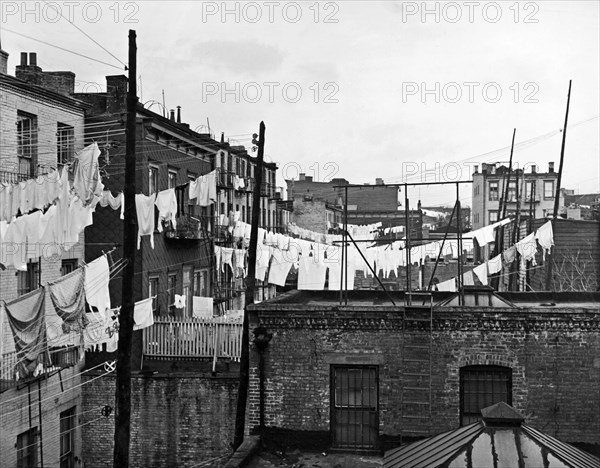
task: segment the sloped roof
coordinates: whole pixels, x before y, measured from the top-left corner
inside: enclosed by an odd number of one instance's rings
[[[522,424],[523,418],[516,410],[505,403],[499,403],[482,410],[484,420],[447,432],[386,452],[384,459],[384,468],[431,468],[442,467],[453,468],[486,467],[494,468],[507,467],[600,468],[600,458],[596,457],[526,425]]]

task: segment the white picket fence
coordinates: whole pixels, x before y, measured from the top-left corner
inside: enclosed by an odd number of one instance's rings
[[[154,325],[144,329],[144,355],[157,359],[202,358],[225,358],[239,361],[241,354],[242,321],[228,322],[221,318],[203,319],[190,318],[182,319],[167,317],[156,318]]]

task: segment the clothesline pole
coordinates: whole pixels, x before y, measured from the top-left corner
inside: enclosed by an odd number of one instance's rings
[[[408,186],[407,182],[404,184],[405,198],[405,209],[406,241],[405,245],[406,255],[406,293],[408,302],[404,301],[410,305],[411,305],[411,262],[411,255],[410,248],[411,250],[410,233],[410,225],[409,202],[407,190]]]
[[[348,255],[348,244],[347,242],[348,234],[347,230],[348,226],[348,189],[346,186],[345,191],[344,218],[344,231],[345,235],[343,247],[342,265],[344,274],[343,276],[344,280],[345,304],[347,305],[348,296],[347,287],[347,277]]]
[[[555,197],[554,210],[553,208],[552,227],[554,233],[555,231],[556,219],[558,215],[559,202],[563,169],[565,149],[567,128],[569,111],[572,80],[570,80],[569,85],[565,118],[562,135],[561,152]],[[552,248],[546,258],[547,263],[546,280],[545,288],[548,292],[551,288],[552,282],[552,273],[553,265],[552,256],[554,248]]]
[[[439,261],[443,252],[444,245],[449,233],[450,227],[452,223],[452,220],[456,211],[457,205],[455,202],[455,204],[448,223],[446,227],[446,231],[442,240],[442,243],[431,275],[427,289],[427,291],[431,291],[432,284],[436,271]]]
[[[132,345],[134,304],[133,297],[133,282],[135,270],[136,222],[135,194],[136,188],[136,109],[138,101],[136,90],[137,66],[136,57],[137,51],[135,30],[129,30],[129,71],[127,101],[126,143],[125,170],[125,201],[123,255],[127,260],[122,281],[122,307],[119,316],[119,344],[117,350],[116,383],[116,404],[113,459],[115,466],[129,468],[130,423],[131,415],[131,349]]]
[[[462,232],[462,223],[461,206],[459,194],[459,190],[460,186],[459,183],[456,183],[456,192],[457,222],[458,252],[458,278],[459,296],[458,294],[459,301],[459,305],[464,305],[464,288],[463,273],[464,271],[462,261],[463,263],[463,255]]]

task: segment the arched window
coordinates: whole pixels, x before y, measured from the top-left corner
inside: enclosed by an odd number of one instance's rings
[[[512,368],[500,366],[476,365],[462,367],[460,370],[460,423],[462,426],[470,424],[481,419],[481,409],[502,401],[512,406]]]

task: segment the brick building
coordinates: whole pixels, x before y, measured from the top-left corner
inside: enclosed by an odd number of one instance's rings
[[[511,171],[508,189],[506,211],[506,216],[515,216],[518,204],[521,217],[530,219],[544,218],[553,212],[558,173],[554,171],[554,162],[550,162],[546,173],[537,172],[537,166],[532,165],[529,173],[521,169]],[[480,173],[477,165],[473,174],[472,195],[472,226],[473,230],[492,224],[498,220],[501,215],[499,211],[501,202],[505,194],[505,185],[509,175],[507,167],[484,163]],[[564,206],[564,195],[561,191],[560,209]]]
[[[74,346],[49,349],[53,368],[45,370],[36,377],[14,380],[14,367],[17,361],[14,341],[8,323],[4,323],[1,339],[0,406],[0,457],[2,466],[61,466],[72,466],[81,456],[80,432],[81,412],[80,384],[83,361],[79,361],[80,349]],[[14,77],[7,74],[8,53],[0,49],[0,184],[12,184],[45,176],[51,170],[71,161],[77,151],[85,147],[84,130],[84,114],[87,108],[85,103],[70,96],[74,87],[74,75],[69,72],[44,72],[37,64],[36,53],[23,53]],[[77,268],[84,257],[84,238],[82,232],[78,242],[67,250],[39,244],[28,244],[28,251],[38,248],[27,264],[27,271],[17,271],[12,267],[0,269],[0,298],[6,303],[53,281]],[[54,306],[48,299],[45,303],[45,314]],[[2,243],[1,248],[9,248]]]
[[[465,293],[467,306],[458,307],[453,293],[435,293],[432,306],[405,306],[402,293],[392,293],[396,307],[384,293],[350,291],[348,305],[340,307],[336,293],[306,293],[294,291],[269,301],[251,306],[250,329],[263,336],[273,334],[264,353],[264,419],[267,444],[304,445],[317,449],[377,450],[398,446],[400,439],[427,436],[468,424],[477,419],[481,408],[503,400],[528,417],[529,425],[568,443],[597,444],[600,439],[600,398],[597,391],[600,374],[600,331],[598,325],[600,298],[599,294],[505,293],[495,294],[489,289],[471,289]],[[261,398],[258,347],[251,352],[251,366],[248,425],[251,431],[260,430]]]

